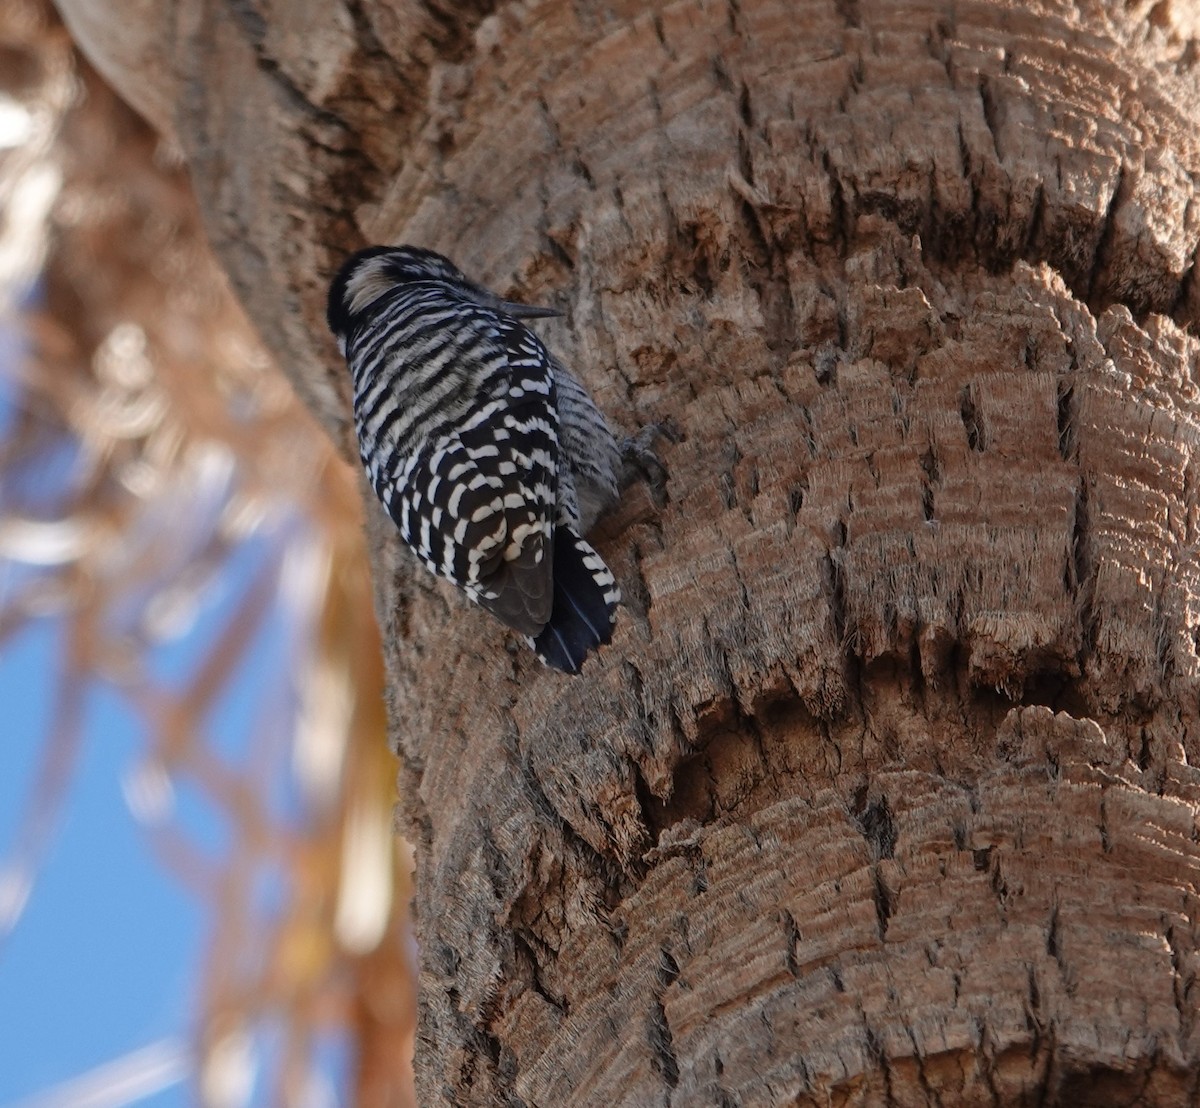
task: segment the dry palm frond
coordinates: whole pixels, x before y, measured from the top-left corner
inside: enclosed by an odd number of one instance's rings
[[[273,1100],[296,1103],[310,1085],[315,1045],[337,1034],[350,1036],[364,1059],[357,1103],[406,1104],[414,1009],[406,907],[408,863],[390,832],[394,767],[385,751],[381,672],[353,475],[325,442],[258,344],[209,255],[183,172],[157,139],[75,56],[60,25],[38,0],[12,0],[0,14],[0,286],[12,311],[0,320],[11,407],[0,450],[0,643],[35,619],[62,620],[67,651],[54,681],[57,710],[14,856],[0,875],[0,931],[16,920],[65,793],[83,725],[83,690],[100,680],[120,691],[146,723],[146,752],[125,793],[163,859],[205,897],[214,920],[198,1046],[198,1087],[208,1103],[235,1102],[255,1029],[268,1024],[279,1034]],[[233,849],[214,859],[176,821],[174,799],[180,789],[197,791],[232,829]],[[220,624],[198,661],[173,681],[162,674],[158,652],[198,626]],[[232,737],[223,704],[247,667],[258,667],[254,723]]]

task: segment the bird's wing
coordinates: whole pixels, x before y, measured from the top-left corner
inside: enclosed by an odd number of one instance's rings
[[[420,521],[408,541],[432,570],[461,584],[469,596],[507,625],[527,635],[537,635],[550,618],[553,601],[553,531],[558,447],[553,381],[548,353],[539,341],[520,324],[497,315],[497,332],[506,352],[506,365],[489,379],[485,394],[474,399],[468,416],[426,448],[419,464],[424,473],[410,486],[425,489],[426,504],[414,506]]]

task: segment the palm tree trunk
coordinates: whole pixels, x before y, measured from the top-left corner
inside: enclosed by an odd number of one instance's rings
[[[215,243],[254,320],[349,457],[347,379],[321,323],[323,285],[343,254],[367,241],[410,241],[442,250],[486,284],[566,310],[542,332],[625,430],[668,416],[680,426],[664,505],[636,486],[596,539],[627,596],[615,641],[574,680],[548,672],[448,589],[417,574],[374,507],[370,535],[405,813],[417,850],[423,1012],[416,1070],[423,1103],[558,1105],[1109,1103],[1189,1103],[1199,1079],[1195,997],[1199,831],[1200,554],[1194,446],[1200,439],[1194,262],[1200,156],[1196,27],[1183,5],[883,2],[472,3],[276,7],[180,0],[158,33],[163,87]],[[127,73],[146,72],[94,29],[90,46]],[[104,4],[59,0],[69,18]]]

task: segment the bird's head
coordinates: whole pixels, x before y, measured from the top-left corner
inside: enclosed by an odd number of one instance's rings
[[[434,283],[444,285],[452,295],[517,318],[532,318],[558,315],[554,310],[504,301],[489,290],[469,280],[449,259],[433,251],[413,246],[372,246],[351,255],[342,265],[330,286],[327,310],[327,321],[344,356],[348,338],[356,323],[375,302],[396,288],[412,283]]]

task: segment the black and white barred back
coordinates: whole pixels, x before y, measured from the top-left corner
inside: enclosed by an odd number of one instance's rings
[[[469,280],[443,256],[427,250],[402,246],[368,248],[348,258],[331,285],[327,319],[351,370],[360,455],[372,485],[407,543],[427,568],[461,587],[468,597],[526,636],[546,665],[577,673],[588,651],[610,640],[619,592],[610,570],[582,536],[616,497],[621,452],[586,390],[519,320],[555,313],[504,301]]]

